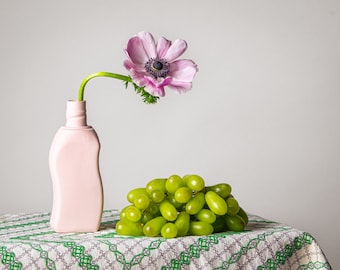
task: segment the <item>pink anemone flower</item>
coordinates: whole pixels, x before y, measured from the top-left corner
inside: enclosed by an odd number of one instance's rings
[[[129,39],[125,52],[128,58],[124,63],[125,68],[130,72],[131,79],[139,86],[144,88],[147,92],[154,96],[161,97],[165,95],[164,87],[166,86],[180,93],[186,92],[192,88],[192,81],[198,69],[197,65],[191,60],[183,59],[175,60],[184,53],[187,48],[187,43],[183,40],[179,39],[172,42],[163,37],[159,38],[158,42],[156,43],[153,36],[147,32],[139,32],[137,35]]]

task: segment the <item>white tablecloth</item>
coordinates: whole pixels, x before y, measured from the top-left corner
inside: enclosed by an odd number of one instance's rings
[[[32,213],[12,215],[0,215],[0,269],[160,269],[272,269],[332,269],[316,240],[311,234],[298,230],[287,225],[267,220],[251,214],[245,232],[238,233],[232,232],[219,233],[205,236],[190,236],[171,239],[140,237],[128,237],[117,235],[115,231],[115,224],[119,219],[119,210],[106,210],[103,214],[101,229],[95,233],[69,234],[58,234],[51,230],[49,225],[50,213]]]

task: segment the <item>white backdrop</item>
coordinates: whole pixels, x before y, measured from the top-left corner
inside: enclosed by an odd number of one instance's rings
[[[311,233],[318,241],[335,269],[340,268],[337,243],[340,239],[339,191],[340,161],[340,2],[335,0],[237,1],[226,0],[210,1],[189,0],[155,1],[75,0],[71,1],[19,0],[0,0],[0,126],[0,213],[50,211],[52,203],[52,188],[48,166],[48,151],[55,132],[64,122],[66,100],[76,98],[79,85],[85,76],[98,71],[108,71],[127,74],[122,64],[125,58],[123,51],[129,38],[141,30],[150,31],[155,37],[164,36],[171,40],[182,38],[187,40],[189,48],[183,57],[195,60],[200,69],[194,81],[193,90],[184,95],[167,92],[167,96],[156,105],[144,105],[131,88],[125,90],[120,81],[103,78],[90,81],[84,95],[88,105],[88,122],[97,130],[102,144],[100,163],[105,193],[105,208],[120,208],[127,204],[125,195],[131,188],[143,186],[149,180],[174,174],[196,173],[204,177],[207,183],[228,182],[233,186],[233,193],[243,207],[250,212],[272,219],[284,222]]]

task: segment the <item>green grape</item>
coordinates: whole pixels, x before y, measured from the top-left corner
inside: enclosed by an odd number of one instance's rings
[[[201,209],[195,216],[199,221],[203,221],[211,224],[215,222],[216,220],[216,216],[211,210],[207,209]]]
[[[192,190],[190,188],[186,187],[181,187],[177,189],[174,195],[177,202],[182,203],[187,203],[192,197]]]
[[[175,224],[169,222],[162,226],[161,233],[162,237],[167,238],[175,238],[177,236],[178,230]]]
[[[189,229],[189,233],[192,235],[200,236],[212,234],[213,232],[213,226],[210,224],[206,222],[200,221],[191,221],[190,224]]]
[[[136,188],[128,192],[127,196],[127,200],[131,203],[134,203],[134,201],[138,195],[143,194],[148,195],[148,193],[147,193],[145,188]]]
[[[205,199],[208,206],[211,211],[218,215],[225,215],[227,212],[227,204],[225,200],[213,191],[208,191],[205,195]]]
[[[185,210],[188,214],[192,215],[196,214],[202,209],[205,204],[205,197],[204,193],[200,192],[196,194],[195,194],[193,198],[192,198],[187,202],[185,206]]]
[[[173,194],[174,194],[176,190],[180,187],[184,186],[184,183],[181,177],[177,175],[172,175],[166,180],[165,187],[168,193]]]
[[[203,178],[198,175],[189,175],[186,180],[186,186],[193,190],[197,192],[203,190],[204,186],[205,186],[205,182],[204,182]]]
[[[225,183],[220,183],[215,185],[206,187],[205,191],[212,191],[216,193],[221,197],[225,199],[226,198],[231,194],[231,186],[229,184]]]
[[[154,214],[153,216],[148,210],[144,210],[146,211],[143,211],[141,218],[141,223],[144,224],[146,223],[153,218],[154,218]]]
[[[117,234],[121,235],[138,236],[143,236],[143,230],[142,226],[140,222],[133,222],[126,220],[121,220],[117,222],[115,227]]]
[[[211,186],[206,186],[203,178],[195,174],[190,174],[181,176],[174,174],[167,178],[157,178],[150,181],[146,184],[145,188],[136,188],[129,191],[127,195],[127,199],[130,204],[122,209],[120,213],[120,221],[117,222],[116,227],[117,234],[135,236],[145,236],[149,237],[160,236],[167,238],[181,237],[188,235],[194,235],[201,236],[213,233],[223,232],[229,230],[238,232],[243,231],[248,222],[248,214],[240,207],[238,202],[231,193],[231,186],[226,183],[221,183]]]
[[[153,190],[160,190],[166,193],[165,185],[166,179],[160,178],[156,178],[158,179],[154,179],[148,182],[146,186],[146,192],[150,195]]]
[[[155,216],[159,214],[159,207],[156,203],[151,201],[148,208],[146,209],[154,216]]]
[[[187,181],[190,176],[190,174],[186,174],[188,175],[184,175],[182,178],[184,185],[186,186]]]
[[[126,217],[129,221],[134,222],[138,222],[141,218],[141,211],[136,207],[132,205],[129,206],[125,209]]]
[[[165,197],[166,196],[164,192],[158,189],[154,189],[156,190],[152,190],[150,196],[151,200],[156,203],[160,203]]]
[[[160,203],[159,208],[161,214],[165,219],[169,221],[173,221],[176,220],[178,213],[177,215],[177,210],[174,205],[172,205],[169,201],[165,200]]]
[[[183,211],[181,212],[180,212],[175,222],[175,224],[177,228],[178,232],[177,231],[177,236],[185,236],[188,234],[190,223],[190,215],[184,211]]]
[[[149,207],[150,201],[149,197],[147,195],[143,194],[139,194],[135,199],[134,201],[134,205],[139,209],[143,210]]]
[[[217,233],[226,231],[227,229],[224,219],[224,216],[217,216],[216,220],[212,225],[214,229],[214,233]]]
[[[236,215],[239,211],[239,206],[238,202],[235,198],[231,197],[228,197],[226,201],[228,207],[227,214],[231,216],[232,216]]]
[[[145,236],[150,237],[154,237],[160,234],[162,228],[167,222],[165,218],[161,216],[158,216],[148,221],[143,227],[143,232]]]
[[[173,194],[170,194],[167,196],[167,200],[173,205],[174,205],[176,209],[180,209],[182,208],[184,204],[177,202]]]
[[[249,221],[248,216],[246,212],[243,208],[239,207],[239,210],[237,214],[239,216],[244,220],[245,224],[246,225],[247,225]]]
[[[126,213],[126,209],[128,206],[124,207],[120,212],[120,219],[123,220],[127,220]]]
[[[238,232],[243,231],[245,227],[245,222],[241,217],[237,215],[233,216],[225,215],[224,218],[224,220],[228,230]]]

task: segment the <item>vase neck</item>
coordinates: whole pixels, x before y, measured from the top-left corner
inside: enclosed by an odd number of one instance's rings
[[[86,115],[86,101],[67,100],[66,113],[66,127],[82,127],[87,126]]]

